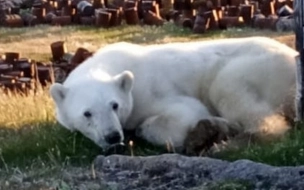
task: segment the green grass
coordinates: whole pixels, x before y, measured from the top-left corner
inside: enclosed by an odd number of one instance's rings
[[[226,160],[233,161],[239,159],[247,159],[272,165],[277,166],[291,166],[304,165],[304,140],[303,142],[304,134],[304,126],[300,125],[295,129],[291,131],[282,139],[266,144],[249,144],[241,149],[235,150],[229,150],[214,154],[213,157],[217,158],[221,158]]]
[[[0,178],[6,174],[11,172],[16,168],[39,175],[51,172],[57,168],[73,165],[87,165],[92,162],[96,155],[105,153],[93,143],[78,133],[72,133],[63,128],[55,121],[54,114],[54,107],[47,90],[43,90],[38,94],[27,97],[19,96],[8,96],[0,93]],[[278,33],[267,31],[257,31],[250,29],[234,30],[209,32],[203,35],[196,35],[187,30],[169,24],[162,27],[139,27],[141,26],[118,27],[111,29],[99,29],[88,27],[73,26],[61,28],[62,27],[39,26],[35,28],[11,29],[0,28],[0,54],[9,51],[18,51],[25,57],[29,57],[33,59],[45,61],[49,60],[51,56],[49,44],[57,40],[64,40],[67,46],[70,51],[75,51],[77,47],[83,46],[94,52],[99,46],[118,41],[128,41],[142,44],[161,43],[166,43],[176,41],[202,40],[220,38],[240,37],[257,35],[270,36],[293,46],[293,33]],[[237,151],[230,151],[214,155],[214,157],[230,160],[243,159],[249,159],[274,165],[297,165],[304,164],[304,133],[303,129],[293,131],[280,141],[265,145],[249,145]],[[164,149],[150,145],[143,141],[137,140],[134,145],[133,150],[134,155],[153,155],[162,153],[167,151]],[[131,150],[128,147],[122,154],[131,155]]]
[[[0,110],[4,113],[0,117],[0,168],[3,167],[6,171],[11,167],[38,167],[45,166],[49,164],[59,166],[73,164],[81,165],[89,163],[97,154],[104,154],[104,152],[92,142],[83,136],[78,132],[71,132],[60,126],[55,119],[51,100],[47,90],[43,90],[38,95],[26,97],[20,96],[13,96],[1,95],[0,106]],[[133,148],[135,153],[133,155],[146,155],[159,153],[160,149],[151,145],[139,147],[136,143]],[[127,149],[122,153],[127,154],[131,154],[130,149]],[[143,145],[144,142],[138,143]],[[115,150],[111,153],[116,153]]]

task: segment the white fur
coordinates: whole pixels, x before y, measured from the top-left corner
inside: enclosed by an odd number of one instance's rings
[[[266,129],[272,133],[281,133],[286,131],[288,127],[278,114],[278,109],[284,104],[290,90],[295,83],[295,57],[298,53],[294,50],[274,40],[263,37],[249,37],[251,38],[228,39],[205,41],[142,46],[124,42],[108,45],[98,51],[72,72],[62,86],[55,83],[51,88],[51,93],[56,103],[57,119],[62,125],[71,130],[78,130],[102,147],[107,147],[104,137],[112,130],[118,130],[123,137],[122,127],[128,129],[137,129],[142,137],[153,143],[163,145],[170,141],[176,146],[181,146],[189,129],[193,128],[199,120],[218,115],[225,118],[230,122],[240,124],[240,131],[259,132]],[[126,77],[131,91],[121,90],[117,82],[113,81],[124,71],[129,71]],[[110,106],[112,101],[118,101],[120,108],[118,113],[111,111]],[[90,121],[83,117],[84,110],[91,110],[94,114]],[[59,93],[62,87],[64,98],[57,98]],[[274,117],[277,122],[275,126],[269,123]],[[290,97],[288,101],[294,101]]]

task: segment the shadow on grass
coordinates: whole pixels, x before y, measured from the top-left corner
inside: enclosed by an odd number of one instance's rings
[[[266,144],[252,144],[238,150],[229,150],[218,153],[213,155],[213,157],[230,161],[234,161],[240,159],[247,159],[258,162],[269,164],[275,166],[295,166],[304,165],[304,124],[298,124],[295,128],[285,135],[282,139]]]
[[[38,123],[15,130],[11,128],[0,128],[0,140],[1,153],[0,168],[4,169],[14,167],[24,168],[44,166],[58,166],[73,165],[79,166],[86,165],[92,162],[97,155],[105,155],[103,150],[97,146],[91,141],[77,132],[69,132],[58,124],[53,122],[47,123]],[[268,144],[252,144],[244,148],[237,150],[228,150],[212,155],[211,157],[232,161],[240,159],[248,159],[253,161],[260,162],[276,166],[295,166],[304,164],[304,125],[301,125],[299,128],[292,131],[279,141]],[[124,150],[112,151],[106,155],[112,154],[118,154],[140,156],[156,155],[164,153],[167,153],[167,149],[154,146],[148,143],[143,140],[134,138],[135,137],[127,133],[126,138],[126,143],[133,139],[134,144],[131,152],[130,146],[126,146]]]
[[[131,155],[131,150],[129,146],[123,150],[113,150],[110,152],[106,153],[91,141],[78,132],[70,132],[58,124],[53,122],[47,123],[37,123],[33,125],[28,125],[19,129],[6,128],[4,127],[0,128],[0,154],[0,168],[9,169],[7,168],[15,167],[24,168],[51,165],[55,166],[74,165],[86,165],[92,162],[97,155],[112,154],[118,154]],[[127,141],[132,140],[135,142],[133,146],[132,151],[134,156],[142,156],[159,154],[165,151],[158,147],[151,145],[140,139],[134,139],[127,137]]]
[[[127,144],[125,149],[115,150],[105,153],[101,148],[97,146],[91,141],[78,132],[70,132],[55,122],[45,122],[28,125],[19,129],[0,127],[0,169],[8,172],[14,167],[27,169],[31,168],[48,167],[81,166],[86,166],[92,162],[98,155],[104,155],[117,154],[139,156],[158,155],[164,153],[168,153],[166,149],[151,145],[143,140],[135,138],[129,131],[126,135],[126,145],[131,139],[134,143],[132,150]],[[304,124],[289,133],[281,140],[268,144],[252,144],[246,147],[236,150],[228,150],[215,154],[210,157],[232,161],[240,159],[247,159],[276,166],[295,166],[304,164]]]
[[[20,167],[31,167],[34,165],[39,165],[43,166],[47,163],[51,163],[55,165],[60,165],[68,162],[80,164],[85,163],[94,156],[100,153],[100,149],[77,133],[71,133],[58,126],[54,123],[37,123],[37,124],[27,126],[16,130],[9,128],[2,128],[0,134],[3,139],[0,144],[1,150],[1,160],[3,165],[6,165]]]

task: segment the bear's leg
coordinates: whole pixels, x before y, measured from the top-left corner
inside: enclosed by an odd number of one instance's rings
[[[136,132],[138,136],[144,139],[153,144],[163,146],[169,145],[176,148],[182,147],[185,139],[190,129],[194,128],[200,120],[205,119],[211,117],[210,113],[200,101],[190,97],[174,97],[160,101],[157,106],[153,106],[160,109],[154,111],[155,114],[145,119],[137,128]]]
[[[206,119],[200,120],[196,127],[190,130],[184,142],[184,153],[188,155],[200,155],[204,154],[209,151],[210,148],[217,144],[226,143],[224,142],[236,136],[238,131],[235,129],[240,128],[235,124],[231,123],[227,120],[223,118],[219,117],[211,117]]]

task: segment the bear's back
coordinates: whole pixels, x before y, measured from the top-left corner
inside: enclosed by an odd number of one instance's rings
[[[184,42],[176,42],[165,44],[141,45],[125,42],[121,42],[110,44],[100,48],[93,56],[89,58],[75,69],[72,72],[68,78],[67,81],[93,77],[92,76],[91,72],[97,72],[112,75],[118,74],[124,70],[130,70],[138,74],[156,72],[170,73],[172,69],[185,69],[189,71],[201,69],[202,64],[211,64],[214,62],[224,62],[225,58],[240,56],[247,53],[259,55],[271,49],[287,55],[297,55],[296,51],[277,41],[266,37],[248,37],[246,38],[235,38],[215,40]]]

